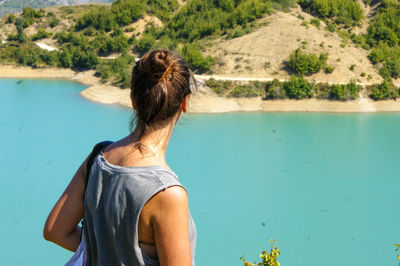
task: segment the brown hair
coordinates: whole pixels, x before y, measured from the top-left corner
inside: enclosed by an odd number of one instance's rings
[[[131,97],[134,101],[136,111],[134,119],[130,127],[132,131],[135,121],[137,129],[139,129],[139,140],[148,133],[152,131],[163,127],[172,122],[177,122],[172,120],[179,111],[178,119],[181,111],[181,105],[185,97],[192,93],[190,86],[190,81],[193,75],[187,63],[179,56],[167,50],[155,50],[147,53],[137,62],[132,71],[131,90]]]

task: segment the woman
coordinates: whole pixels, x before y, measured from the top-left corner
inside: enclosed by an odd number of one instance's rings
[[[83,162],[70,183],[48,216],[44,229],[44,238],[72,251],[76,251],[80,242],[81,230],[78,224],[84,216],[84,239],[86,243],[87,265],[194,265],[194,257],[196,241],[196,230],[188,208],[188,197],[186,191],[178,181],[176,175],[168,166],[165,160],[165,153],[172,131],[182,112],[186,112],[188,100],[191,91],[190,86],[191,72],[186,62],[175,54],[165,50],[155,50],[144,55],[133,69],[130,95],[135,115],[136,127],[130,135],[109,145],[98,155],[90,169],[89,179],[85,190],[85,178],[88,158]]]

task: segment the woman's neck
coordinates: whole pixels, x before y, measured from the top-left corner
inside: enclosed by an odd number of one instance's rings
[[[144,151],[147,155],[156,159],[160,159],[165,161],[165,155],[166,151],[173,129],[173,125],[168,125],[168,126],[155,130],[145,134],[139,141],[139,135],[141,131],[141,128],[135,128],[131,135],[131,139],[132,143],[136,143],[140,142],[140,146],[144,147]]]

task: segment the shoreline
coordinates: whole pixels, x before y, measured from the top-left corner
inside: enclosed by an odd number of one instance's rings
[[[313,99],[301,100],[262,100],[261,97],[247,98],[228,98],[216,96],[209,88],[202,88],[198,91],[193,93],[190,98],[188,113],[219,113],[242,112],[311,112],[334,113],[366,113],[389,112],[400,112],[400,100],[394,100],[374,101],[365,96],[352,101],[345,102]],[[30,67],[24,67],[8,65],[0,65],[0,78],[34,78],[57,79],[65,79],[75,81],[89,86],[81,92],[81,96],[91,101],[106,104],[117,104],[121,106],[131,108],[131,103],[129,95],[129,90],[124,90],[109,84],[102,84],[99,77],[94,76],[95,71],[91,70],[82,72],[78,72],[68,69],[52,68],[34,69]]]

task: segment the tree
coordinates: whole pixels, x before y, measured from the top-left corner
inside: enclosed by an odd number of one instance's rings
[[[306,75],[316,73],[320,71],[322,67],[326,66],[326,60],[327,62],[328,55],[325,53],[320,54],[319,57],[315,54],[314,53],[310,54],[306,54],[301,51],[301,47],[292,52],[287,63],[288,66],[295,71],[300,75]]]
[[[181,51],[182,56],[188,63],[191,66],[195,69],[200,73],[202,73],[211,70],[212,66],[213,65],[215,60],[210,56],[204,57],[201,52],[198,46],[196,45],[185,44],[182,49],[182,53]]]
[[[142,36],[137,43],[137,48],[139,52],[143,54],[150,50],[153,46],[155,43],[155,39],[153,35],[149,34],[143,34]]]
[[[144,1],[134,0],[118,0],[112,3],[112,9],[111,9],[119,25],[126,25],[136,20],[144,15],[145,11],[145,3],[142,2]]]
[[[298,77],[294,76],[291,76],[289,81],[284,84],[284,86],[283,86],[287,96],[292,99],[296,99],[298,100],[300,99],[311,98],[314,96],[313,85],[307,82],[302,76]]]
[[[386,80],[385,79],[382,83],[377,86],[374,86],[371,90],[371,92],[369,96],[374,100],[380,100],[393,99],[395,100],[398,96],[398,90],[393,84]]]

